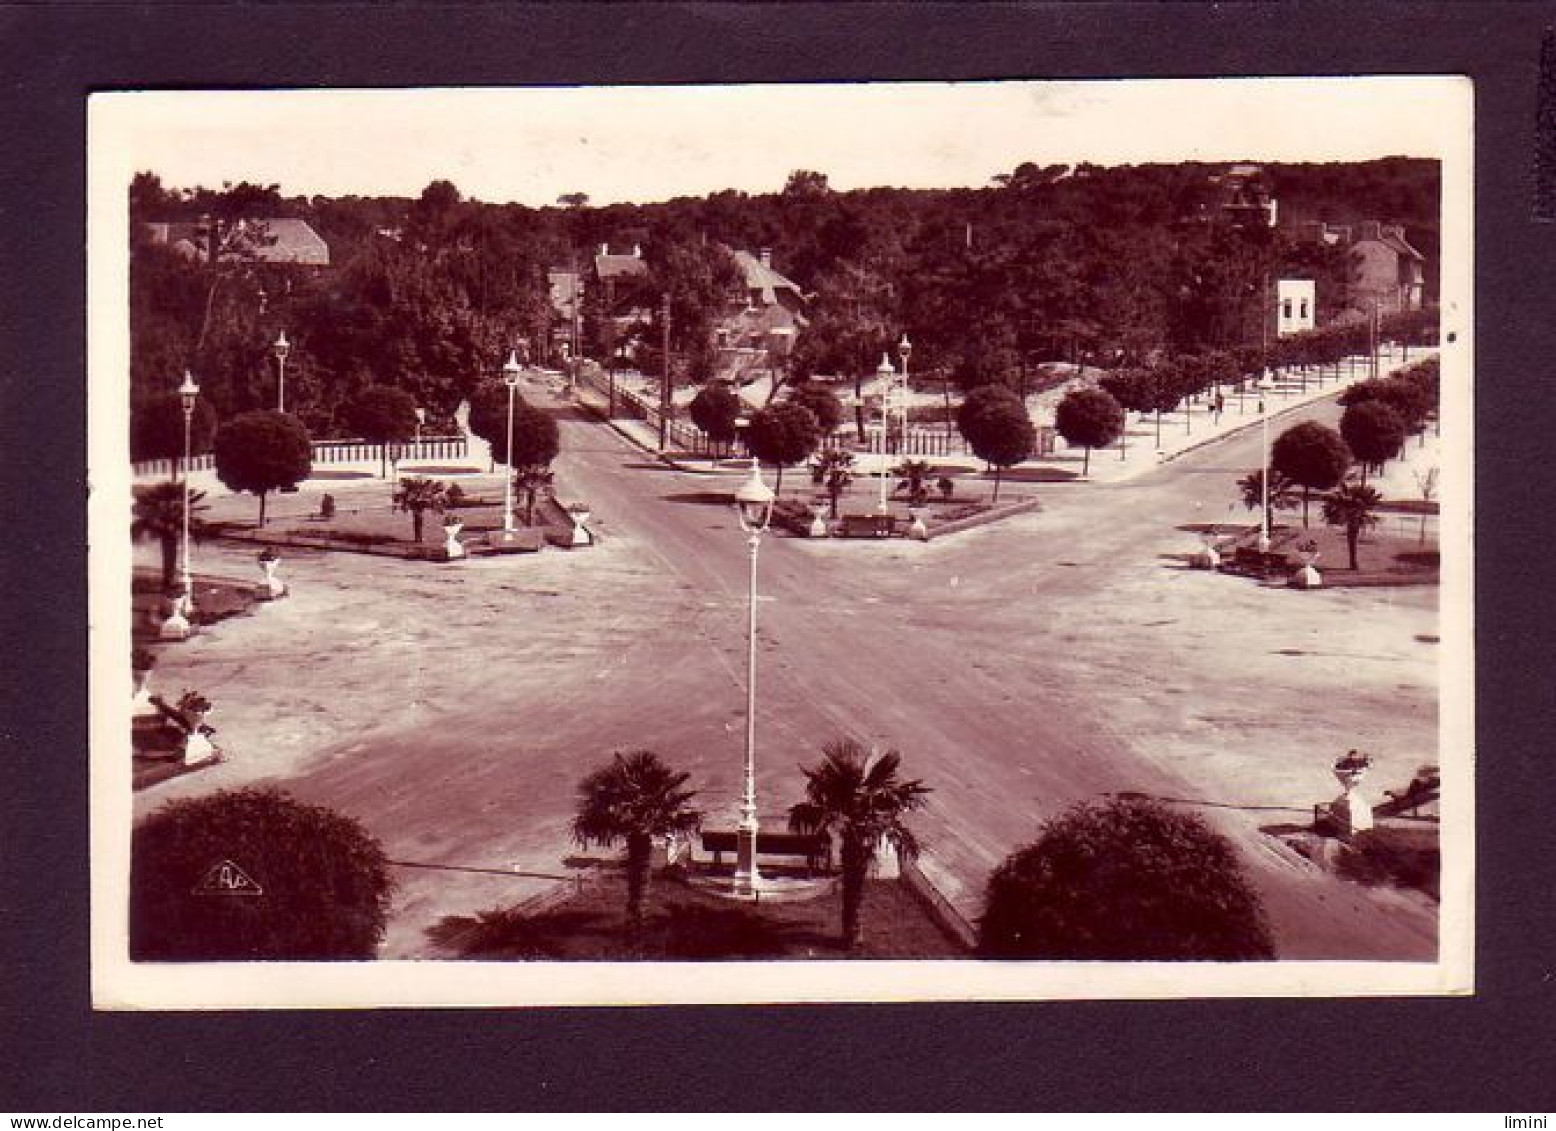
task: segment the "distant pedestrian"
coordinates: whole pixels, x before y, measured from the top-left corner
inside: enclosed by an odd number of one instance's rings
[[[1224,394],[1218,390],[1215,394],[1213,404],[1213,409],[1216,421],[1218,424],[1224,408],[1225,400]]]

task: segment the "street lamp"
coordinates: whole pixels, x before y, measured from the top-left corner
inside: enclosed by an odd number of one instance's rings
[[[740,525],[746,535],[749,555],[747,688],[744,782],[740,819],[737,829],[736,871],[734,877],[735,895],[755,896],[761,887],[756,854],[758,826],[755,791],[755,735],[757,631],[756,609],[757,595],[757,560],[760,541],[770,522],[775,496],[761,477],[759,460],[752,456],[751,478],[736,492],[735,498]]]
[[[283,328],[279,333],[273,345],[274,354],[278,362],[278,412],[285,412],[285,369],[286,361],[291,349],[291,345],[288,341]]]
[[[907,401],[909,361],[913,347],[905,331],[897,346],[901,361],[900,384],[900,396],[897,402],[899,418],[898,446],[905,446],[907,430]]]
[[[1261,479],[1261,532],[1256,546],[1261,554],[1269,552],[1271,544],[1269,518],[1270,447],[1265,396],[1275,386],[1266,368],[1255,386],[1259,390],[1258,410],[1261,420],[1262,446]]]
[[[181,523],[180,584],[181,592],[161,630],[162,637],[173,639],[185,639],[189,634],[193,623],[194,607],[190,552],[190,520],[191,492],[189,478],[191,455],[192,417],[199,389],[190,372],[186,369],[183,382],[177,390],[183,410],[184,435],[182,469],[183,493]]]
[[[515,350],[510,350],[510,356],[501,370],[509,392],[508,402],[504,508],[502,540],[506,542],[512,540],[515,534],[513,488],[514,469],[513,456],[513,424],[515,397],[520,375],[520,367]]]
[[[884,352],[876,373],[882,387],[882,431],[881,435],[880,496],[878,507],[878,512],[883,515],[888,514],[887,471],[887,441],[889,429],[889,419],[896,372]]]

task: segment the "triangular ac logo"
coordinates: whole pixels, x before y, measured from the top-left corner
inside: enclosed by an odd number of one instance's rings
[[[207,871],[193,890],[193,894],[200,895],[258,896],[263,895],[263,888],[231,860],[222,860]]]

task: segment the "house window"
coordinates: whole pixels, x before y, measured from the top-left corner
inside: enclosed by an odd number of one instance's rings
[[[1302,299],[1300,302],[1300,318],[1305,321],[1309,318],[1308,300]]]
[[[1292,302],[1289,298],[1282,301],[1282,318],[1289,321],[1292,317]]]

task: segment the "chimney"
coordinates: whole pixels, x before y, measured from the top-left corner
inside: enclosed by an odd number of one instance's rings
[[[598,255],[603,257],[609,255],[609,243],[600,243],[598,250]]]
[[[1382,234],[1380,222],[1376,221],[1364,221],[1357,226],[1355,233],[1356,241],[1373,240],[1379,240]]]
[[[634,243],[632,249],[632,257],[635,259],[642,259],[642,252],[641,245],[637,243]]]
[[[770,247],[764,247],[759,249],[758,256],[759,260],[763,267],[771,269],[771,256],[772,252]]]

